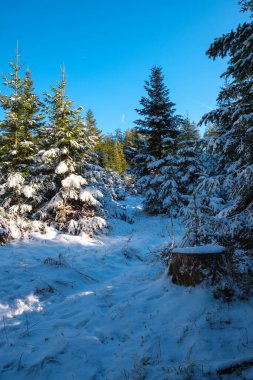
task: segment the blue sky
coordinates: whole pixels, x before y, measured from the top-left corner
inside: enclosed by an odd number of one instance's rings
[[[229,31],[240,23],[248,19],[248,15],[240,13],[237,0],[79,0],[45,0],[41,1],[23,0],[1,1],[0,72],[9,72],[8,62],[13,58],[17,39],[20,46],[22,63],[31,70],[37,92],[41,94],[46,91],[60,79],[60,65],[65,64],[68,82],[67,93],[76,105],[82,105],[92,109],[98,122],[98,127],[104,132],[112,132],[117,128],[127,129],[133,126],[133,121],[138,117],[133,109],[138,108],[140,97],[145,94],[143,87],[144,80],[148,79],[151,67],[157,65],[163,68],[166,84],[170,90],[171,100],[176,103],[177,113],[184,115],[188,114],[192,120],[197,122],[206,111],[215,106],[215,101],[222,82],[219,78],[226,66],[224,61],[218,60],[214,62],[207,57],[205,53],[213,39]],[[1,83],[0,90],[5,91]]]

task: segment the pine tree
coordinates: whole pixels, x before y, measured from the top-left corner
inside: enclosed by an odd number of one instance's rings
[[[87,172],[87,152],[90,148],[89,143],[85,140],[86,135],[85,124],[82,119],[81,111],[82,107],[74,109],[72,103],[66,95],[66,80],[65,71],[63,67],[62,72],[62,80],[56,87],[52,87],[52,94],[46,94],[47,111],[49,116],[50,126],[50,136],[47,142],[49,149],[41,151],[42,157],[43,165],[52,185],[49,190],[47,183],[43,197],[49,197],[48,202],[40,208],[39,213],[40,217],[45,221],[64,231],[75,234],[79,234],[83,232],[90,233],[95,230],[105,227],[105,220],[102,218],[103,214],[102,205],[98,199],[102,197],[102,193],[93,187],[89,187],[89,179],[84,177],[82,173]]]
[[[98,159],[98,157],[100,152],[99,151],[101,144],[102,139],[101,135],[101,131],[97,128],[97,122],[91,109],[89,109],[86,114],[86,123],[85,121],[86,127],[86,134],[85,132],[86,143],[89,142],[90,147],[90,151],[95,153]]]
[[[101,164],[102,162],[102,140],[101,131],[97,127],[97,123],[93,113],[91,109],[89,109],[86,114],[85,123],[84,133],[85,147],[84,161],[82,171],[82,173],[89,183],[95,186],[100,186],[103,181],[103,176]]]
[[[154,204],[158,204],[160,206],[154,211],[159,212],[167,213],[171,217],[176,217],[179,213],[182,206],[182,196],[180,192],[180,179],[178,171],[178,157],[174,154],[169,153],[165,154],[163,159],[159,161],[159,174],[152,180],[151,184],[153,185],[154,193]],[[160,190],[157,193],[156,189]]]
[[[15,62],[10,63],[12,70],[9,76],[4,77],[4,83],[11,91],[10,95],[0,95],[0,102],[6,113],[5,119],[0,124],[2,137],[1,142],[1,156],[2,160],[1,164],[2,174],[0,182],[0,214],[9,226],[9,230],[8,234],[12,237],[20,237],[23,230],[32,227],[32,223],[27,220],[31,215],[33,210],[36,205],[36,197],[37,187],[34,180],[34,167],[36,160],[37,147],[35,143],[36,133],[41,126],[42,119],[41,106],[38,96],[34,93],[33,84],[31,77],[31,73],[27,71],[24,79],[21,74],[21,66],[19,63],[19,53],[17,47]]]
[[[41,104],[38,97],[34,92],[33,84],[30,71],[26,71],[25,79],[21,75],[21,66],[19,63],[19,53],[17,48],[15,62],[9,62],[12,69],[9,77],[4,76],[4,85],[8,87],[11,91],[11,95],[0,95],[0,103],[6,114],[6,119],[0,123],[0,127],[2,138],[2,143],[0,148],[1,152],[3,170],[8,172],[15,171],[21,171],[28,172],[31,161],[36,152],[34,140],[37,130],[40,128],[43,117],[41,113]]]
[[[62,79],[57,87],[52,87],[53,94],[46,94],[45,102],[47,106],[46,108],[52,129],[51,144],[54,147],[44,155],[45,164],[52,168],[52,169],[56,174],[66,176],[76,171],[79,172],[82,165],[85,149],[85,142],[84,125],[81,114],[82,107],[74,109],[71,101],[67,98],[65,93],[66,89],[66,82],[65,71],[63,67],[62,72]]]
[[[9,77],[4,76],[4,85],[9,87],[12,92],[11,96],[5,95],[1,95],[0,100],[2,108],[6,111],[6,120],[2,121],[0,125],[1,129],[2,139],[3,144],[1,148],[1,155],[8,166],[15,162],[17,156],[17,152],[19,141],[19,136],[22,124],[22,102],[21,98],[22,86],[22,79],[20,75],[21,67],[19,63],[19,54],[17,48],[15,62],[9,62],[12,70]]]
[[[147,93],[147,97],[142,97],[140,101],[142,108],[136,110],[142,118],[135,122],[138,127],[138,132],[143,136],[144,140],[140,150],[135,157],[135,161],[138,168],[139,184],[145,192],[145,197],[144,204],[147,211],[154,213],[163,212],[165,207],[168,211],[167,206],[164,206],[164,196],[168,202],[168,198],[175,190],[171,188],[169,182],[166,190],[163,185],[166,176],[174,177],[175,171],[175,164],[170,162],[174,160],[177,149],[177,139],[179,135],[179,131],[178,126],[180,122],[180,118],[175,115],[174,103],[169,100],[169,91],[165,86],[161,68],[157,67],[152,67],[149,81],[146,81],[144,87]]]
[[[208,56],[214,59],[218,57],[229,57],[227,69],[221,76],[227,81],[220,92],[217,100],[218,108],[203,117],[202,123],[213,123],[217,135],[212,137],[209,147],[213,149],[214,154],[220,153],[220,172],[216,176],[216,182],[223,191],[229,193],[230,201],[223,211],[218,214],[216,219],[220,227],[217,233],[220,239],[230,242],[234,240],[246,245],[251,241],[253,230],[253,148],[253,91],[253,63],[252,59],[253,43],[253,22],[246,22],[235,30],[215,40],[207,52]],[[252,14],[252,2],[242,0],[243,10],[250,9]]]
[[[116,163],[116,171],[121,174],[125,173],[127,167],[127,163],[125,157],[123,149],[123,144],[119,142],[114,142],[114,155]]]
[[[135,122],[138,127],[138,131],[146,137],[148,152],[157,160],[161,159],[163,155],[165,146],[164,145],[164,139],[167,138],[167,149],[172,141],[168,141],[170,137],[173,141],[178,135],[177,126],[175,122],[176,118],[174,114],[175,110],[174,108],[175,104],[170,101],[169,96],[169,91],[165,86],[161,68],[157,67],[153,67],[151,70],[150,80],[145,82],[145,86],[144,87],[147,93],[147,97],[142,97],[140,101],[142,108],[136,110],[139,115],[143,117]]]

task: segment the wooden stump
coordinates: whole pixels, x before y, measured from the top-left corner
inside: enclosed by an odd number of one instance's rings
[[[171,261],[169,267],[169,273],[172,277],[173,282],[179,285],[190,286],[194,286],[202,282],[207,279],[214,283],[219,280],[222,276],[226,275],[228,271],[228,264],[231,256],[230,252],[227,248],[218,246],[211,246],[196,247],[178,248],[171,251]]]

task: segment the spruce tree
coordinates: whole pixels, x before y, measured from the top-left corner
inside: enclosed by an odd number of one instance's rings
[[[97,160],[99,157],[99,151],[102,139],[101,135],[101,131],[99,130],[97,126],[97,122],[91,109],[89,109],[86,114],[85,125],[86,125],[85,132],[86,143],[87,145],[87,142],[90,147],[90,151],[93,155],[94,152],[97,156]]]
[[[66,95],[66,80],[65,71],[63,67],[61,81],[56,87],[52,87],[52,94],[46,94],[47,111],[49,116],[50,126],[48,129],[50,135],[46,142],[48,146],[47,150],[41,152],[43,165],[52,186],[50,193],[47,184],[43,196],[49,198],[47,203],[40,208],[39,213],[40,217],[45,221],[52,224],[57,228],[64,231],[75,234],[86,233],[91,233],[99,228],[103,228],[106,224],[102,217],[103,215],[102,205],[98,199],[102,197],[102,193],[93,187],[89,187],[89,179],[83,176],[83,172],[87,170],[86,166],[87,154],[87,150],[91,148],[86,141],[86,135],[85,124],[81,116],[82,106],[74,110],[72,102]]]
[[[220,155],[220,172],[216,174],[216,180],[217,186],[230,196],[228,205],[217,215],[216,219],[219,226],[217,233],[218,238],[231,243],[231,240],[238,241],[245,245],[249,244],[252,238],[253,230],[253,173],[252,169],[253,163],[253,90],[253,62],[252,58],[253,44],[253,22],[250,21],[238,26],[236,30],[216,39],[207,52],[208,56],[212,59],[229,57],[227,69],[221,76],[227,81],[220,92],[217,100],[218,108],[204,116],[202,120],[203,123],[212,123],[215,127],[216,134],[211,139],[209,147],[215,153]],[[242,1],[243,10],[250,10],[252,15],[252,2]]]
[[[37,203],[36,195],[37,193],[37,187],[34,176],[34,168],[36,160],[37,149],[35,141],[37,131],[41,126],[42,119],[41,106],[38,96],[34,92],[31,74],[28,70],[23,78],[19,61],[19,53],[17,48],[15,62],[10,63],[12,70],[9,76],[4,76],[4,83],[10,91],[10,94],[0,96],[0,102],[6,114],[5,119],[0,124],[2,138],[0,147],[2,160],[1,164],[2,174],[0,184],[0,213],[9,226],[9,235],[13,237],[20,237],[23,230],[31,227],[32,223],[27,220],[31,215]]]
[[[55,173],[64,177],[74,172],[79,172],[83,162],[83,158],[85,150],[84,127],[81,114],[82,107],[74,109],[71,101],[66,97],[66,80],[65,71],[63,67],[62,72],[62,79],[58,86],[52,88],[52,94],[47,93],[45,98],[46,108],[49,118],[52,131],[51,139],[50,143],[53,148],[48,152],[44,153],[44,163],[55,172]]]
[[[135,168],[138,172],[138,169],[135,164],[135,160],[134,160],[138,152],[140,151],[143,140],[142,136],[138,131],[136,127],[125,132],[123,142],[123,149],[125,157],[127,164],[128,167],[132,169],[133,172],[135,172]]]
[[[11,92],[11,95],[1,95],[0,100],[2,108],[6,111],[6,119],[0,123],[2,138],[1,155],[6,165],[12,166],[14,165],[18,155],[17,153],[19,142],[19,137],[22,126],[22,101],[21,97],[23,85],[21,75],[20,76],[21,67],[19,63],[19,53],[17,48],[15,59],[15,62],[10,62],[10,66],[12,70],[9,76],[10,77],[4,76],[4,85],[10,88]]]
[[[187,204],[188,200],[188,196],[191,195],[196,188],[198,179],[202,171],[200,161],[200,156],[201,152],[200,147],[200,136],[196,125],[190,121],[187,116],[183,121],[181,125],[181,130],[180,137],[178,143],[178,170],[180,181],[180,192],[184,198],[184,203]]]
[[[29,172],[32,159],[36,153],[35,138],[37,132],[41,125],[43,117],[41,111],[41,104],[38,96],[34,93],[33,82],[31,78],[31,74],[28,69],[24,78],[22,78],[21,73],[22,67],[19,62],[19,53],[17,48],[15,62],[9,62],[12,70],[9,76],[4,76],[4,85],[11,90],[10,95],[0,95],[0,103],[6,114],[5,120],[1,121],[0,126],[2,141],[0,148],[2,160],[1,164],[4,171],[10,172],[17,171]]]
[[[174,108],[175,104],[170,101],[169,96],[169,91],[164,83],[164,79],[161,67],[152,67],[149,81],[145,81],[144,89],[146,90],[147,96],[141,98],[140,103],[143,108],[136,109],[137,112],[142,118],[135,121],[135,123],[138,127],[138,131],[145,136],[147,143],[148,153],[158,160],[162,158],[165,148],[164,143],[165,138],[170,138],[174,141],[178,134],[177,126],[175,122]],[[167,146],[171,145],[169,139],[167,141]]]
[[[169,187],[160,189],[165,179],[164,176],[168,176],[173,177],[176,173],[176,167],[175,163],[171,164],[175,159],[177,148],[177,141],[179,134],[179,128],[180,118],[175,115],[174,103],[170,102],[169,91],[165,85],[161,67],[152,67],[149,81],[146,81],[144,87],[147,93],[146,97],[141,98],[140,103],[142,107],[135,111],[143,118],[136,120],[137,130],[142,135],[144,140],[140,150],[135,157],[135,161],[138,168],[139,185],[143,188],[145,196],[144,204],[147,211],[154,213],[168,211],[167,206],[164,205],[164,197],[168,198],[175,190]]]
[[[84,126],[84,139],[85,145],[84,160],[82,170],[83,175],[87,179],[89,183],[95,186],[100,186],[103,180],[103,176],[101,164],[102,157],[101,148],[102,140],[101,131],[97,127],[97,123],[93,113],[91,109],[89,109],[86,114]]]

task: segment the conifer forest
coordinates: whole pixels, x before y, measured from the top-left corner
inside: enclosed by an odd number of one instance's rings
[[[251,0],[239,0],[239,8],[248,20],[213,40],[205,50],[210,61],[220,60],[225,68],[220,74],[220,89],[216,96],[216,107],[203,114],[200,120],[193,121],[189,115],[180,115],[169,85],[169,75],[159,63],[150,68],[148,76],[143,79],[142,96],[136,104],[135,120],[130,128],[106,132],[97,121],[95,109],[76,105],[69,95],[71,85],[67,65],[55,70],[56,81],[41,93],[37,92],[32,69],[23,64],[27,52],[20,48],[22,40],[18,42],[8,70],[4,75],[0,95],[0,312],[0,379],[7,380],[202,380],[253,379],[253,21],[253,4]]]

